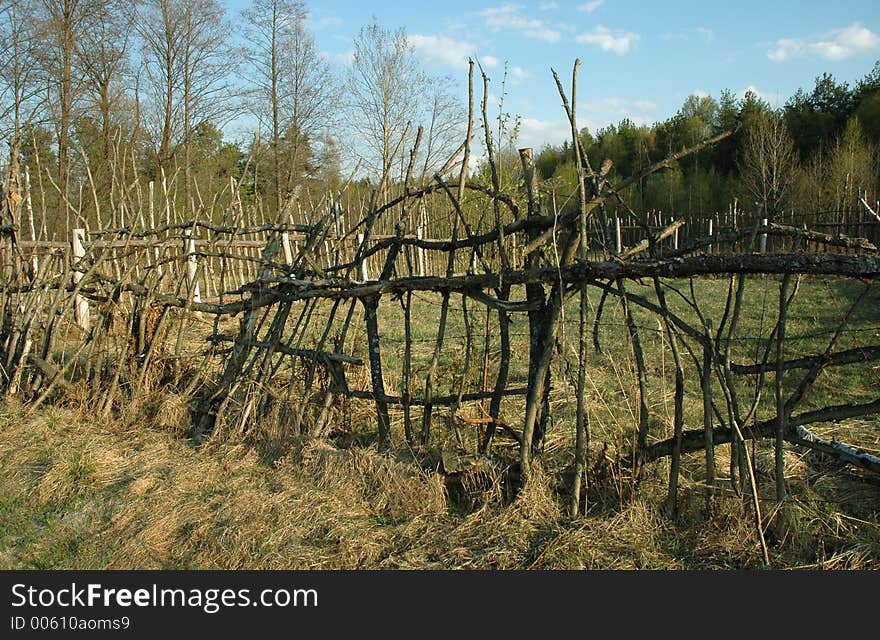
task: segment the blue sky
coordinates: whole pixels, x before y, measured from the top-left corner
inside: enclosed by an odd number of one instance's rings
[[[880,55],[880,12],[875,1],[853,0],[786,2],[740,0],[729,3],[694,1],[643,2],[626,0],[489,2],[448,0],[441,2],[359,2],[351,0],[306,1],[310,26],[320,50],[333,64],[344,65],[357,31],[375,16],[384,27],[403,27],[428,71],[454,77],[463,101],[466,93],[468,55],[479,57],[492,80],[491,91],[498,95],[506,61],[509,74],[504,110],[523,118],[519,145],[539,148],[545,143],[560,143],[567,135],[567,125],[550,71],[553,66],[567,82],[575,57],[583,60],[579,77],[579,124],[593,129],[627,117],[645,125],[672,116],[691,93],[718,95],[725,87],[740,95],[750,88],[773,104],[781,104],[800,87],[811,88],[815,77],[826,71],[851,84],[869,72]],[[232,12],[248,4],[248,0],[226,0]]]

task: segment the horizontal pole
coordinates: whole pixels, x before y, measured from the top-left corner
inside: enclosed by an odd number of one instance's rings
[[[824,422],[834,422],[849,418],[880,413],[880,399],[862,404],[850,404],[831,406],[793,416],[788,419],[789,430],[784,440],[797,444],[803,444],[804,437],[798,434],[798,428],[808,424]],[[745,440],[775,437],[778,419],[774,417],[754,424],[741,430]],[[675,444],[675,438],[670,438],[651,445],[638,454],[642,462],[650,462],[671,455]],[[705,450],[705,429],[686,430],[681,437],[681,454]],[[727,428],[715,428],[712,433],[714,445],[729,443],[733,440],[734,430]],[[868,462],[868,466],[864,467],[876,472],[880,472],[880,465]]]
[[[474,392],[463,394],[460,399],[458,395],[432,397],[431,402],[432,405],[454,405],[460,402],[466,402],[489,399],[495,395],[494,392]],[[404,398],[399,396],[383,395],[378,398],[370,391],[364,391],[354,390],[349,393],[350,397],[371,400],[377,399],[389,404],[404,405]],[[500,395],[507,396],[525,395],[529,392],[527,387],[519,387],[503,390]],[[405,402],[411,406],[424,406],[426,402],[424,398],[414,397]]]
[[[592,284],[598,280],[637,279],[653,277],[676,278],[714,274],[795,274],[837,276],[872,280],[880,279],[880,257],[856,254],[736,254],[732,255],[703,255],[669,260],[657,259],[628,262],[580,262],[559,268],[545,268],[486,274],[470,274],[447,277],[432,276],[400,278],[393,280],[358,283],[343,278],[314,280],[278,277],[259,280],[244,287],[236,293],[254,292],[250,298],[223,304],[193,303],[171,294],[153,293],[139,283],[118,284],[113,277],[93,273],[89,279],[138,295],[153,297],[153,305],[183,308],[219,315],[232,315],[286,301],[295,301],[315,298],[334,299],[355,299],[388,294],[393,295],[411,291],[455,292],[464,295],[473,290],[498,289],[502,284],[517,285],[535,283]],[[85,284],[79,293],[98,301],[106,299],[107,295]],[[33,285],[0,286],[0,291],[21,292],[33,289]]]
[[[804,357],[786,361],[781,364],[782,370],[803,369],[810,369],[817,365],[836,366],[880,360],[880,346],[866,346],[830,354]],[[777,370],[777,366],[773,361],[765,364],[744,365],[731,363],[731,370],[737,375],[753,375]]]

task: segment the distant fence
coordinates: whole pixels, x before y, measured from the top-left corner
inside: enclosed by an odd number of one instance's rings
[[[279,265],[291,266],[303,247],[310,246],[311,268],[331,273],[339,270],[339,265],[356,264],[355,277],[362,282],[380,277],[389,247],[399,240],[405,242],[400,248],[410,276],[442,277],[450,272],[449,254],[437,247],[447,247],[452,239],[424,238],[424,227],[409,235],[370,234],[365,245],[365,233],[336,235],[332,230],[324,233],[320,242],[311,242],[317,229],[304,225],[262,225],[232,229],[206,221],[171,224],[156,231],[90,232],[85,229],[73,229],[69,241],[18,240],[17,244],[36,271],[42,256],[61,253],[75,259],[100,253],[103,264],[114,264],[113,271],[154,269],[162,276],[167,270],[171,283],[182,279],[192,301],[219,300],[259,278],[264,249],[271,235],[277,235],[282,246],[275,259]],[[780,215],[774,224],[756,214],[736,210],[682,219],[657,211],[647,212],[637,225],[619,216],[594,216],[590,221],[588,258],[593,261],[610,260],[668,229],[652,248],[657,257],[683,255],[698,246],[705,254],[822,252],[831,247],[837,252],[857,252],[880,245],[880,222],[866,206],[859,211],[838,211],[804,214],[791,211]],[[513,269],[523,268],[519,234],[511,234],[487,249],[490,253],[501,247]],[[459,275],[476,271],[477,252],[454,254],[451,273]],[[88,327],[88,303],[83,298],[76,306],[77,317]],[[805,229],[813,233],[796,233]]]

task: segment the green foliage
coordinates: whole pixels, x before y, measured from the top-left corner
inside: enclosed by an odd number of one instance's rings
[[[853,100],[855,107],[855,113],[868,140],[875,144],[880,143],[880,61],[878,61],[870,72],[858,84],[854,93]]]
[[[669,169],[642,179],[624,195],[636,210],[659,210],[696,215],[726,209],[733,199],[749,200],[740,172],[750,132],[780,114],[800,160],[800,167],[793,167],[791,206],[817,210],[853,204],[857,190],[878,190],[877,145],[880,140],[880,61],[853,89],[826,73],[817,78],[811,91],[798,90],[779,111],[752,91],[739,98],[725,89],[717,100],[709,96],[689,96],[675,115],[651,126],[640,126],[627,119],[597,130],[595,138],[583,129],[582,142],[594,169],[607,160],[613,161],[612,181],[633,175],[661,159],[723,131],[734,130],[734,134],[710,148],[683,159]],[[556,195],[575,193],[577,183],[570,142],[543,148],[535,160],[539,176]]]
[[[857,204],[861,189],[872,182],[875,173],[872,168],[874,161],[873,153],[864,136],[859,118],[855,117],[849,120],[842,135],[830,153],[827,164],[828,169],[826,186],[831,204],[838,207]]]

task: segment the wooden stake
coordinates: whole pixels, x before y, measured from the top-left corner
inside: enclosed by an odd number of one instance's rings
[[[72,234],[72,251],[74,266],[72,278],[75,288],[83,277],[80,264],[85,255],[85,229],[79,228],[74,228]],[[84,297],[77,293],[74,298],[74,315],[75,321],[85,332],[89,331],[90,326],[89,305],[88,300]]]
[[[201,298],[199,284],[197,278],[198,260],[196,250],[196,245],[195,238],[192,237],[190,228],[184,231],[184,238],[186,258],[186,278],[188,295],[190,300],[195,303],[201,303]]]

